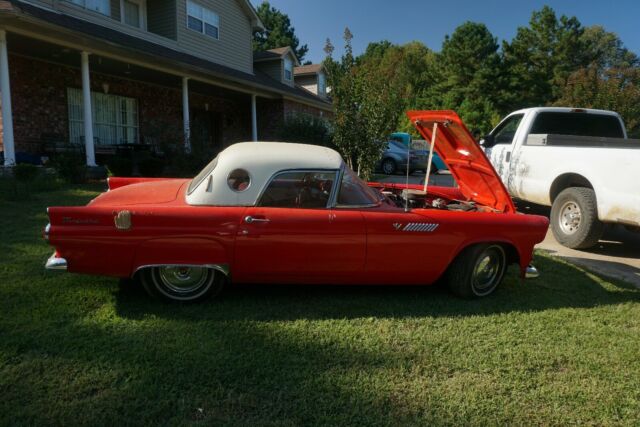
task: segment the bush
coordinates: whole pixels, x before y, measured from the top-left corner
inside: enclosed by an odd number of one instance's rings
[[[331,146],[331,130],[326,120],[313,116],[305,114],[299,114],[288,117],[279,127],[278,132],[279,139],[284,142],[294,142],[326,146]]]
[[[51,165],[53,166],[60,178],[69,183],[81,183],[86,182],[86,174],[87,170],[86,165],[86,160],[84,154],[81,150],[76,151],[72,151],[61,153],[57,153],[51,161]]]
[[[147,152],[148,153],[140,153],[136,159],[140,173],[144,177],[157,177],[161,176],[165,166],[165,162],[164,160],[154,156]]]
[[[25,183],[29,183],[35,180],[39,173],[39,168],[35,165],[23,163],[18,163],[13,169],[13,174],[15,178],[18,182]]]
[[[129,177],[133,175],[133,162],[130,155],[127,154],[121,155],[118,154],[111,157],[105,161],[110,176]]]

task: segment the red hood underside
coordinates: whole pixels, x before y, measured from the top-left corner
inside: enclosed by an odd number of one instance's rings
[[[488,159],[457,114],[452,111],[410,111],[406,114],[427,143],[431,141],[434,123],[438,123],[436,135],[435,150],[447,166],[458,184],[461,193],[469,200],[505,213],[516,213],[515,208],[506,188]]]

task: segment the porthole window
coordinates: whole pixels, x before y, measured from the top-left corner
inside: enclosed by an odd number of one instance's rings
[[[230,189],[236,192],[242,192],[248,189],[251,183],[251,179],[249,174],[246,170],[242,169],[234,169],[229,175],[227,181],[228,185]]]

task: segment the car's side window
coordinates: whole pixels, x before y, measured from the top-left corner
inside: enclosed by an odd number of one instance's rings
[[[367,185],[349,168],[346,167],[340,185],[337,201],[337,207],[364,206],[373,206],[379,204],[380,200],[378,193]]]
[[[326,208],[328,204],[337,173],[336,171],[288,171],[278,173],[269,183],[258,202],[258,206],[267,207],[310,208]]]

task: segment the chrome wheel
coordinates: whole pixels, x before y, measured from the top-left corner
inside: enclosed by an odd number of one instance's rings
[[[189,302],[200,300],[213,293],[217,293],[221,289],[223,281],[217,278],[216,270],[207,267],[183,265],[167,265],[165,266],[159,266],[147,269],[143,272],[142,281],[145,288],[150,295],[159,297],[168,301]]]
[[[178,293],[190,293],[198,289],[207,281],[208,275],[208,269],[203,267],[172,266],[170,267],[158,267],[158,274],[162,284],[172,291]]]
[[[576,233],[580,225],[581,221],[581,210],[577,203],[571,200],[564,203],[560,209],[560,214],[558,218],[559,224],[558,224],[563,233],[570,235]]]
[[[505,265],[505,253],[502,247],[498,245],[493,245],[486,248],[476,259],[472,274],[472,289],[475,295],[479,296],[483,296],[492,292],[501,280],[504,273]]]

